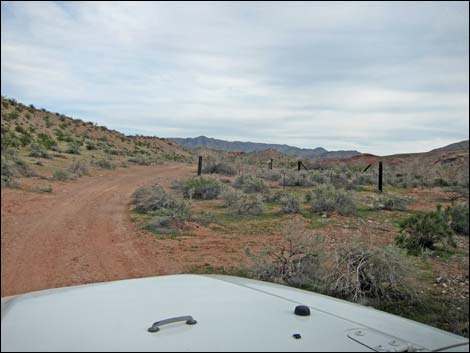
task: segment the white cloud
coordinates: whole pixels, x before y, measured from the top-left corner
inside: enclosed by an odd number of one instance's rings
[[[98,122],[125,132],[141,132],[163,136],[191,136],[203,134],[220,138],[285,143],[307,147],[323,146],[329,149],[355,149],[378,154],[420,151],[437,147],[441,144],[468,138],[469,94],[468,47],[468,3],[316,3],[247,3],[85,2],[59,3],[2,2],[2,93],[22,101]]]

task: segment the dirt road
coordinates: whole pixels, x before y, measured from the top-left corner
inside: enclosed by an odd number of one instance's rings
[[[11,189],[2,189],[1,220],[1,295],[5,296],[37,290],[80,284],[170,273],[178,271],[167,261],[155,261],[169,259],[171,255],[152,235],[138,231],[130,221],[130,200],[132,192],[139,186],[156,181],[167,185],[174,179],[190,172],[191,167],[179,164],[169,164],[164,166],[147,167],[135,166],[130,168],[99,172],[94,176],[81,178],[75,181],[64,183],[54,183],[52,194],[43,194]]]

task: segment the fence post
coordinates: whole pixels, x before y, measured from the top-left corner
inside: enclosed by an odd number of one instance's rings
[[[297,164],[297,170],[300,171],[301,169],[301,161],[299,160]]]
[[[382,192],[383,190],[383,162],[381,161],[379,161],[379,166],[378,183],[378,188],[379,192]]]
[[[268,167],[271,171],[273,167],[273,159],[270,159],[270,161],[268,165]]]
[[[198,165],[198,176],[201,176],[202,170],[202,156],[199,156]]]

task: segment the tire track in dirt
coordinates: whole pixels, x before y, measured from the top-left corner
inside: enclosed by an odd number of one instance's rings
[[[53,184],[53,194],[38,194],[18,190],[2,189],[1,226],[1,264],[2,296],[12,295],[31,291],[72,285],[146,276],[165,273],[161,262],[155,261],[156,243],[154,237],[137,231],[129,221],[129,203],[132,192],[140,186],[158,180],[163,184],[169,183],[171,179],[185,175],[192,170],[190,166],[179,164],[170,164],[162,166],[148,167],[139,166],[113,171],[104,171],[95,176],[81,178],[75,182]]]

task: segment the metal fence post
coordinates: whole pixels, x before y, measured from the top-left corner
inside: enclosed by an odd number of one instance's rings
[[[379,166],[378,183],[378,188],[379,192],[382,192],[383,190],[383,162],[381,161],[379,161]]]
[[[201,176],[202,170],[202,156],[199,156],[198,165],[198,176]]]

